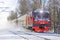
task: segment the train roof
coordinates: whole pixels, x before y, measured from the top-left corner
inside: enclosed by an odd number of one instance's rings
[[[48,10],[36,9],[32,11],[35,13],[38,13],[36,12],[43,13],[48,13],[49,15],[49,11]]]

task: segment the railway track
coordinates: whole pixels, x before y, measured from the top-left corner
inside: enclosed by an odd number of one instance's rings
[[[30,40],[28,38],[21,36],[20,36],[16,33],[12,31],[8,31],[11,32],[16,35],[24,39],[25,40]]]
[[[24,35],[31,35],[35,37],[41,38],[45,40],[51,40],[43,37],[42,37],[32,34],[30,34],[26,32],[19,31],[20,33],[24,33]],[[12,31],[9,31],[16,35],[23,38],[24,39],[29,40],[31,39],[27,39],[29,38],[24,36],[19,35],[16,33]]]

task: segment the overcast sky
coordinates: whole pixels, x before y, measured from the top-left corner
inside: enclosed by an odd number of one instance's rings
[[[3,9],[3,11],[6,10],[8,11],[13,10],[16,8],[17,4],[17,1],[19,0],[0,0],[0,13]]]

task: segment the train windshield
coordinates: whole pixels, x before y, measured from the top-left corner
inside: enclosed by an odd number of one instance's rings
[[[35,19],[49,19],[49,16],[50,14],[46,12],[40,13],[41,12],[37,12],[35,15]]]
[[[41,13],[43,14],[39,13],[38,16],[38,18],[43,18],[41,19],[45,18],[43,19],[49,18],[49,14],[47,13]]]

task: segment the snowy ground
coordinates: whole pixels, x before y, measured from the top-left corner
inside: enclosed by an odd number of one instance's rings
[[[18,27],[16,28],[12,28],[8,29],[0,30],[0,40],[60,40],[60,35],[59,34],[51,33],[40,33],[30,32],[24,29],[21,29],[22,27]],[[25,31],[22,31],[23,30]],[[20,28],[20,29],[19,29],[19,28]]]

